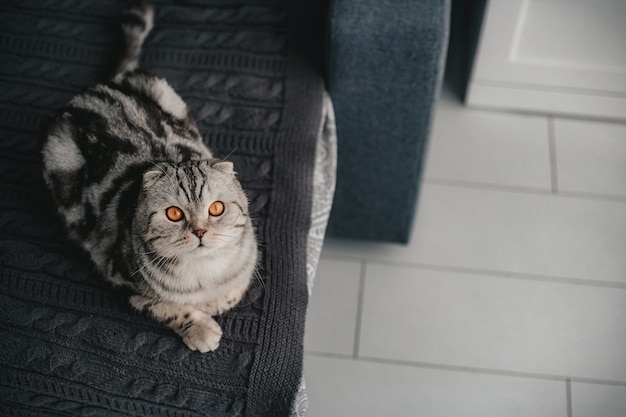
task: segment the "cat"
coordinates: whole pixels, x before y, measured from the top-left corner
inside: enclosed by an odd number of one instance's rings
[[[204,353],[218,348],[223,331],[213,317],[230,309],[241,300],[252,280],[258,256],[255,232],[249,214],[247,198],[236,176],[232,162],[214,158],[205,145],[185,103],[165,80],[137,68],[143,42],[153,26],[153,7],[145,2],[138,2],[122,15],[124,49],[112,78],[75,97],[55,114],[47,128],[42,147],[43,175],[69,233],[90,255],[99,271],[113,284],[131,288],[130,304],[139,311],[146,311],[156,320],[172,328],[189,348]]]

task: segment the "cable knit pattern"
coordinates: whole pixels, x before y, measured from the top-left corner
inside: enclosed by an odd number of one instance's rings
[[[189,106],[207,145],[219,156],[231,159],[248,195],[260,246],[259,276],[238,306],[216,319],[224,332],[219,350],[205,354],[190,351],[172,331],[129,308],[124,290],[114,290],[99,276],[86,253],[67,237],[42,180],[38,134],[49,113],[105,77],[119,34],[117,18],[127,4],[121,0],[82,1],[78,0],[7,0],[0,5],[0,155],[0,416],[88,415],[93,416],[224,416],[285,417],[305,400],[293,401],[301,382],[303,328],[307,297],[307,234],[311,227],[312,189],[317,136],[322,122],[323,84],[306,57],[313,52],[308,32],[319,25],[300,9],[308,2],[269,1],[233,2],[218,0],[155,1],[155,28],[145,44],[142,67],[166,78]]]

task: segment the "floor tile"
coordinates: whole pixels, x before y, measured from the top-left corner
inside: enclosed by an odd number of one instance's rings
[[[430,178],[532,188],[551,189],[551,175],[547,117],[508,114],[468,109],[444,94],[437,107],[429,146],[425,177]]]
[[[626,196],[626,125],[595,122],[555,119],[554,124],[559,185],[559,190],[568,191]]]
[[[401,245],[338,240],[327,240],[323,253],[329,255],[344,256],[365,259],[431,264],[455,267],[500,271],[612,282],[620,284],[626,283],[626,257],[623,252],[626,245],[626,204],[622,202],[603,201],[536,194],[519,193],[429,184],[423,185],[410,245]]]
[[[368,264],[366,270],[360,346],[360,356],[520,372],[626,382],[626,343],[624,319],[626,315],[626,289],[607,288],[423,270],[416,268],[374,264]]]
[[[310,404],[307,417],[465,417],[469,416],[492,417],[566,417],[566,403],[565,386],[563,382],[469,373],[355,361],[347,359],[342,359],[307,356],[305,360],[305,372]]]
[[[305,350],[353,355],[361,270],[361,262],[335,260],[322,258],[319,264],[311,298],[308,306],[304,345]]]
[[[622,417],[626,416],[626,386],[613,386],[592,384],[576,383],[572,383],[572,417]]]

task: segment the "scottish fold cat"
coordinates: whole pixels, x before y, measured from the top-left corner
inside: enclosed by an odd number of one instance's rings
[[[130,304],[173,329],[190,349],[205,352],[218,348],[222,332],[214,317],[231,308],[241,300],[251,281],[257,260],[257,245],[246,196],[235,174],[232,163],[215,158],[205,145],[185,103],[164,79],[137,69],[141,47],[153,24],[153,8],[145,2],[140,2],[123,14],[124,49],[113,77],[77,96],[56,113],[47,129],[42,150],[45,179],[71,236],[87,250],[100,272],[113,284],[131,288]]]

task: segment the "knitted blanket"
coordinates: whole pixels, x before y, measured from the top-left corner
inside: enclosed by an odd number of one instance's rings
[[[224,332],[219,350],[205,354],[190,351],[171,330],[132,310],[123,293],[112,288],[99,276],[87,255],[67,237],[41,177],[38,132],[48,114],[81,91],[103,79],[119,36],[117,17],[126,6],[124,1],[38,0],[11,0],[0,3],[0,230],[0,415],[28,416],[79,415],[102,416],[223,416],[278,417],[288,415],[301,378],[304,319],[307,301],[306,244],[310,224],[312,176],[316,138],[321,119],[323,84],[310,61],[319,56],[314,43],[323,13],[305,9],[310,2],[260,1],[181,0],[177,2],[155,1],[155,27],[145,45],[141,66],[167,79],[188,104],[208,147],[217,155],[232,160],[248,196],[261,250],[260,275],[238,307],[216,318]]]

